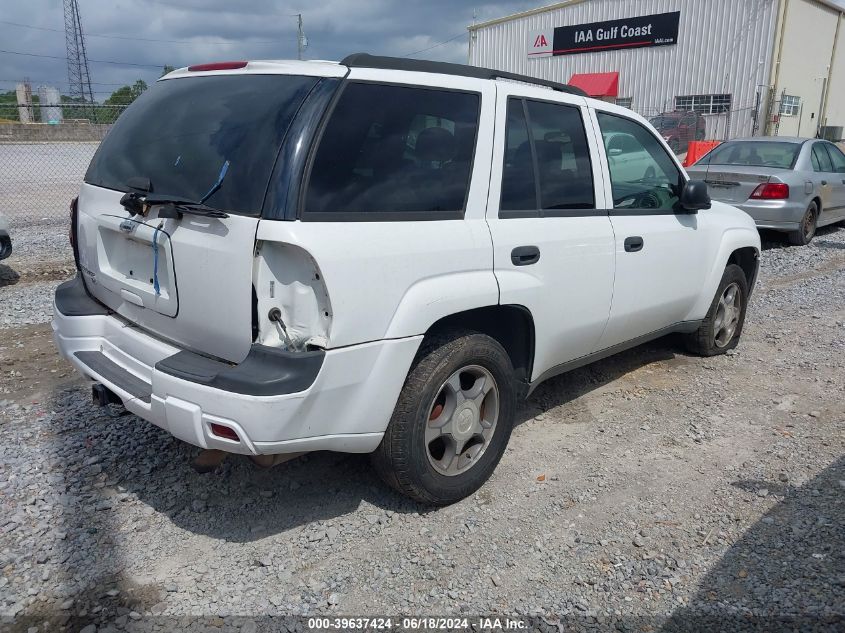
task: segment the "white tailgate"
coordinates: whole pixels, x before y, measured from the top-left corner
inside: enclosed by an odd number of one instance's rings
[[[252,342],[252,264],[257,218],[234,215],[221,219],[199,217],[185,214],[181,220],[166,219],[131,217],[120,204],[121,192],[83,184],[79,199],[79,225],[78,229],[80,260],[89,292],[124,318],[157,335],[187,348],[235,362],[243,361]],[[158,247],[157,258],[153,248],[153,237]]]

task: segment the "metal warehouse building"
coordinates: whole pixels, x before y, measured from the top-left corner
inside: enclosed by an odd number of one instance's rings
[[[470,26],[469,63],[579,85],[593,96],[618,102],[648,117],[671,111],[692,110],[704,116],[707,138],[723,139],[755,135],[825,136],[834,140],[842,139],[845,112],[845,10],[833,0],[571,0]]]

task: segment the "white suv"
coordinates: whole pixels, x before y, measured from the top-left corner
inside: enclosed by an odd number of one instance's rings
[[[324,450],[369,453],[386,482],[426,504],[449,504],[474,492],[491,475],[509,440],[518,400],[547,378],[670,332],[686,332],[691,350],[709,356],[735,347],[757,271],[760,241],[753,221],[743,211],[708,200],[705,184],[689,180],[669,148],[644,119],[625,109],[588,98],[572,87],[470,66],[354,55],[341,62],[233,62],[187,67],[162,78],[121,115],[93,158],[72,211],[72,233],[80,274],[56,290],[54,328],[58,349],[95,384],[95,400],[116,403],[196,446],[252,455]],[[602,140],[622,137],[640,163],[617,174]]]

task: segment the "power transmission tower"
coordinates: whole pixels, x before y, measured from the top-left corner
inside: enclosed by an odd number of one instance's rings
[[[69,96],[74,99],[80,99],[83,103],[87,101],[92,105],[92,116],[94,99],[91,84],[88,62],[77,0],[64,0],[64,13],[69,92]]]

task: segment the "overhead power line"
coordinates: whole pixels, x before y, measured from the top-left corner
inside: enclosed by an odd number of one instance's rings
[[[168,64],[148,64],[125,62],[110,60],[102,60],[88,59],[88,63],[98,63],[118,65],[161,69]],[[39,54],[30,53],[0,49],[0,53],[42,58],[56,59],[63,60],[67,60],[67,56],[59,56]]]
[[[192,40],[177,40],[139,37],[135,35],[125,35],[103,34],[86,33],[86,38],[91,37],[109,39],[126,40],[148,42],[183,44],[195,45],[203,42]],[[4,24],[18,27],[51,32],[64,33],[63,30],[0,20],[0,24]],[[274,40],[247,40],[249,44],[273,44],[278,45],[280,41]],[[218,43],[232,43],[239,40],[220,38]],[[207,36],[197,36],[200,37],[209,37]]]
[[[462,32],[448,39],[427,47],[419,50],[415,51],[402,55],[402,57],[407,57],[431,50],[439,47],[455,40],[462,36],[466,36],[468,34],[466,32]]]
[[[69,85],[67,79],[57,80],[31,80],[31,84],[39,84],[58,85],[66,87]],[[127,82],[91,82],[91,85],[108,86],[122,86],[127,84]],[[23,79],[0,79],[0,83],[21,83]]]

